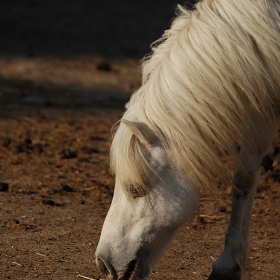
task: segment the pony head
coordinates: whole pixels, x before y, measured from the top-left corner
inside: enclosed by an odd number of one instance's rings
[[[197,206],[199,195],[199,191],[175,167],[158,137],[145,123],[123,120],[115,136],[112,148],[118,147],[117,143],[124,135],[128,140],[128,147],[111,151],[113,156],[118,153],[118,162],[112,161],[116,174],[116,182],[113,200],[102,229],[100,240],[96,252],[96,262],[100,270],[108,274],[111,279],[144,279],[149,273],[150,269],[159,258],[178,228],[191,217]],[[118,173],[127,171],[127,174]]]

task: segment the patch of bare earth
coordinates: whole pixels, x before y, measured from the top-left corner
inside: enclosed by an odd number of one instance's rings
[[[3,191],[0,192],[0,271],[1,279],[77,279],[78,275],[102,277],[94,264],[94,253],[104,219],[113,195],[114,180],[108,172],[108,155],[110,144],[109,140],[112,126],[122,115],[124,105],[129,96],[129,91],[141,84],[137,61],[129,60],[125,62],[104,60],[110,69],[100,69],[100,59],[68,61],[24,58],[20,60],[1,60],[2,69],[7,68],[6,77],[0,83],[1,98],[0,113],[0,181]],[[148,279],[206,279],[210,272],[212,263],[222,250],[230,211],[230,190],[221,189],[219,199],[203,195],[198,210],[192,221],[182,228],[161,261]],[[253,212],[250,250],[245,279],[279,279],[280,271],[280,220],[279,216],[280,178],[280,135],[278,132],[270,152],[274,160],[273,170],[263,174],[256,198]],[[92,72],[99,83],[93,85],[90,79]],[[73,76],[71,84],[67,84],[68,77]],[[33,76],[32,69],[37,69]],[[60,70],[63,75],[59,78]]]

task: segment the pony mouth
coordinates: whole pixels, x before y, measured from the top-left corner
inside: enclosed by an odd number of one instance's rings
[[[128,265],[126,270],[122,276],[118,278],[118,280],[136,280],[140,278],[138,278],[139,270],[139,260],[135,259],[137,260],[134,260],[130,261]]]
[[[123,272],[118,274],[118,278],[115,279],[118,280],[138,280],[139,278],[139,260],[137,259],[130,261],[127,266],[126,270]]]

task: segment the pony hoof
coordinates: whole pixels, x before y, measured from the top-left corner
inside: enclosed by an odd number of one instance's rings
[[[229,275],[231,276],[223,274],[222,274],[215,271],[212,271],[208,279],[206,280],[239,280],[242,278],[238,276]]]

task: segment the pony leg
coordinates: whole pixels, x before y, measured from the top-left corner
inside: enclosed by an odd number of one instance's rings
[[[260,171],[262,164],[262,160],[265,155],[270,142],[269,140],[264,149],[254,149],[256,150],[248,149],[241,149],[239,156],[239,163],[235,170],[233,182],[234,186],[232,196],[232,207],[230,220],[226,237],[225,246],[223,251],[216,261],[214,263],[212,272],[207,280],[240,280],[244,273],[245,265],[249,243],[249,232],[252,207],[255,194],[260,175]]]

